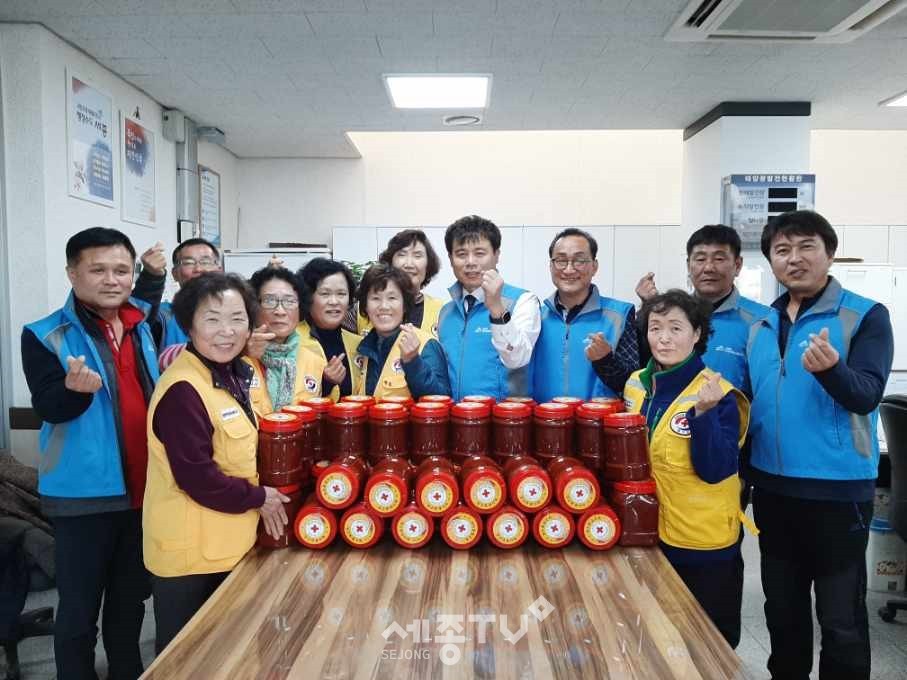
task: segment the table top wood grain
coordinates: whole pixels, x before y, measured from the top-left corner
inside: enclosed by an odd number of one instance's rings
[[[695,679],[748,678],[742,665],[657,548],[616,548],[607,552],[592,552],[577,544],[553,552],[529,543],[511,552],[484,545],[459,553],[436,541],[422,550],[408,551],[386,540],[371,550],[359,551],[337,544],[322,552],[297,548],[275,551],[254,548],[142,677],[164,680],[189,679],[303,678],[350,679],[520,678]]]

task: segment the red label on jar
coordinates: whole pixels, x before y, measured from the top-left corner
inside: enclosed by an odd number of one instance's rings
[[[529,510],[535,510],[545,506],[548,502],[550,494],[549,487],[545,480],[538,476],[532,475],[522,479],[517,486],[516,495],[519,502],[523,507]]]
[[[528,528],[524,517],[514,512],[505,510],[494,516],[492,521],[491,534],[500,547],[515,547],[525,541]]]
[[[454,496],[453,492],[448,484],[442,481],[434,480],[425,485],[421,492],[420,501],[422,507],[432,513],[442,513],[448,510],[453,504],[454,500]]]
[[[420,513],[412,511],[401,513],[395,520],[394,531],[396,537],[401,544],[412,546],[416,546],[422,543],[426,538],[431,530],[431,526],[428,519]]]
[[[375,536],[376,530],[376,525],[374,519],[368,514],[364,512],[354,512],[347,517],[343,529],[345,539],[351,544],[357,546],[363,546],[369,544]]]
[[[462,511],[457,511],[447,518],[445,525],[445,535],[449,542],[462,546],[466,546],[470,544],[478,538],[480,531],[480,524],[472,514]]]

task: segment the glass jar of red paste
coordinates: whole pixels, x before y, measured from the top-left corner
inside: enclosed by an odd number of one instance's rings
[[[314,461],[321,460],[327,456],[326,452],[329,446],[328,437],[328,416],[330,409],[334,402],[328,397],[314,397],[302,400],[300,403],[313,409],[316,414],[316,424],[312,443]]]
[[[409,496],[409,490],[414,470],[406,458],[387,456],[378,461],[372,468],[365,486],[364,499],[366,504],[380,517],[385,518],[394,515],[406,502]]]
[[[327,453],[329,458],[336,459],[351,455],[365,457],[367,450],[368,433],[367,428],[367,407],[363,404],[345,401],[333,404],[330,409],[328,419],[330,444]]]
[[[605,462],[603,470],[603,478],[609,481],[637,481],[650,478],[650,465],[647,429],[645,417],[638,413],[614,413],[603,416],[603,437],[605,448]]]
[[[381,538],[384,531],[384,522],[364,503],[360,502],[347,509],[341,518],[339,525],[341,539],[353,548],[362,549],[372,548]]]
[[[419,400],[419,402],[434,402],[448,404],[446,405],[451,406],[454,402],[452,397],[448,395],[423,395]]]
[[[302,546],[311,549],[322,549],[332,544],[337,535],[337,521],[334,512],[325,507],[319,502],[314,493],[309,495],[305,502],[296,515],[292,525],[297,539]]]
[[[536,512],[543,508],[551,502],[552,496],[552,483],[548,472],[533,458],[529,456],[516,456],[508,460],[504,468],[504,475],[507,481],[510,502],[522,511],[530,513]]]
[[[378,402],[381,403],[397,404],[402,406],[407,409],[411,409],[415,402],[413,398],[409,396],[395,395],[390,395],[379,398]]]
[[[496,401],[493,396],[485,395],[466,395],[460,400],[463,402],[472,402],[481,403],[487,405],[491,409],[495,405]]]
[[[606,504],[601,504],[591,508],[582,514],[577,522],[576,532],[581,542],[591,550],[607,550],[614,546],[621,536],[622,523],[614,510]]]
[[[451,409],[450,430],[450,456],[457,463],[461,463],[473,455],[487,455],[489,451],[490,435],[490,418],[491,408],[486,404],[474,401],[455,403]]]
[[[416,503],[432,517],[440,517],[456,504],[459,499],[459,490],[456,473],[452,462],[446,458],[434,456],[426,459],[417,468],[415,474]]]
[[[526,515],[519,509],[511,505],[505,505],[487,518],[485,532],[492,544],[501,549],[514,549],[525,543],[530,534],[530,523]]]
[[[494,405],[493,410],[493,455],[497,461],[503,465],[511,457],[531,454],[532,411],[529,405],[522,403],[505,401]]]
[[[573,538],[575,531],[575,524],[572,514],[555,505],[550,505],[535,514],[532,523],[532,533],[537,543],[544,548],[555,549],[566,546]]]
[[[358,501],[368,472],[368,467],[365,461],[357,456],[348,456],[333,462],[323,469],[317,477],[316,492],[319,501],[326,507],[333,510],[343,509]]]
[[[548,402],[537,405],[534,410],[534,433],[536,457],[546,463],[560,456],[567,456],[572,453],[573,443],[573,408],[568,404]]]
[[[498,510],[506,502],[506,484],[500,468],[496,462],[487,456],[474,456],[467,459],[462,465],[460,471],[460,479],[463,498],[467,505],[481,514],[490,514]]]
[[[449,430],[449,406],[442,402],[426,401],[415,404],[410,411],[411,437],[410,459],[417,465],[430,456],[446,456],[448,452]]]
[[[409,442],[409,418],[407,409],[400,404],[388,403],[381,403],[369,407],[369,461],[373,464],[385,456],[404,457],[408,456]]]
[[[302,452],[300,443],[302,423],[297,417],[291,414],[278,412],[265,415],[259,418],[258,460],[259,481],[262,485],[273,486],[283,486],[300,483],[302,475]]]
[[[257,540],[259,546],[275,549],[286,548],[297,543],[294,531],[296,516],[302,506],[302,487],[298,484],[277,487],[277,491],[290,499],[283,505],[289,523],[283,527],[283,533],[280,538],[275,539],[266,532],[263,520],[259,521]]]
[[[300,481],[304,489],[311,482],[312,474],[311,467],[315,460],[315,450],[314,445],[318,427],[318,416],[314,409],[306,405],[298,404],[296,405],[288,405],[282,408],[282,412],[289,413],[297,417],[301,421],[300,437],[301,465],[302,469]]]
[[[650,479],[641,481],[625,481],[615,482],[611,498],[612,504],[620,519],[622,530],[620,546],[655,546],[658,542],[659,504],[656,494],[656,482]]]
[[[593,471],[599,471],[603,462],[604,451],[602,418],[607,414],[615,412],[613,405],[593,402],[586,402],[578,406],[575,412],[575,432],[576,456]]]
[[[556,396],[551,399],[551,402],[556,403],[560,403],[568,405],[574,413],[579,405],[583,403],[583,399],[578,397],[572,396]]]
[[[555,499],[563,508],[575,513],[582,513],[600,501],[601,497],[600,487],[596,475],[581,463],[578,459],[570,457],[560,457],[548,464],[548,472],[553,482]]]
[[[459,504],[452,507],[442,518],[439,525],[441,535],[446,544],[454,549],[463,550],[473,547],[481,540],[483,529],[481,517],[476,511],[464,504]]]
[[[377,403],[375,397],[370,395],[348,395],[341,398],[341,402],[344,402],[360,404],[368,408]]]

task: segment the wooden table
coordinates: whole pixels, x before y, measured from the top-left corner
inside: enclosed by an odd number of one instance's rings
[[[658,549],[620,548],[598,554],[575,544],[561,551],[548,551],[529,543],[512,552],[485,545],[468,552],[453,551],[437,541],[420,551],[407,551],[386,540],[374,549],[360,552],[338,544],[323,552],[297,549],[279,551],[253,550],[146,672],[145,678],[175,679],[318,678],[387,678],[393,680],[440,678],[597,678],[626,679],[700,678],[704,680],[747,677],[741,662],[713,626]],[[501,630],[519,631],[522,615],[526,615],[526,635],[508,642]],[[386,640],[382,634],[396,621],[405,638],[393,629]],[[542,595],[554,609],[539,600],[533,614],[526,610]],[[434,636],[454,636],[450,644],[436,641]]]

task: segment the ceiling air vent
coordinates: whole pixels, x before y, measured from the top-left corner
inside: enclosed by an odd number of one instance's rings
[[[730,42],[796,42],[841,43],[850,42],[883,23],[906,7],[907,0],[692,0],[683,10],[665,36],[666,41],[687,42],[725,41]]]

